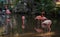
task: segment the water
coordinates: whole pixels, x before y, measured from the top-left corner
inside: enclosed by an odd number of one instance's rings
[[[5,35],[1,35],[0,37],[60,37],[60,35],[52,32],[48,33],[24,33],[20,34],[16,33],[12,34],[13,33]]]

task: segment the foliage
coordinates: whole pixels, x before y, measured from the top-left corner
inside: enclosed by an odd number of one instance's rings
[[[42,11],[43,10],[47,12],[50,12],[54,10],[55,6],[55,2],[52,0],[35,0],[35,1],[37,5],[36,4],[37,8],[36,6],[37,11]]]

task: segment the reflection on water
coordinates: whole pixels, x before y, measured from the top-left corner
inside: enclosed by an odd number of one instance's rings
[[[58,37],[60,36],[53,34],[55,33],[27,33],[21,34],[15,33],[17,34],[12,34],[4,35],[0,36],[1,37]]]
[[[13,36],[9,35],[4,35],[6,36],[0,36],[1,37],[58,37],[56,36],[27,36],[29,35],[25,36],[19,36],[21,35],[17,36],[11,35]]]

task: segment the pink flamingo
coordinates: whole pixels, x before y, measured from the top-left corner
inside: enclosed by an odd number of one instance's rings
[[[35,17],[35,21],[37,18],[40,22],[41,20],[41,24],[45,19],[48,19],[43,15],[45,14],[44,11],[41,13],[41,15]],[[33,28],[38,32],[43,32],[43,30],[39,28],[37,29],[38,28]]]
[[[51,27],[52,21],[47,19],[46,20],[42,22],[41,26],[43,27],[41,28],[47,29],[48,33],[49,32],[51,31]]]
[[[41,20],[41,24],[45,18],[46,20],[47,18],[43,16],[36,16],[35,20],[36,19]],[[39,29],[35,28],[34,29],[38,32],[43,32],[43,30],[38,28]]]
[[[25,27],[24,22],[25,24],[24,20],[25,22],[25,16],[22,16],[22,29],[26,28]]]
[[[7,6],[6,4],[5,6],[6,10],[6,14],[8,14],[8,15],[12,13],[10,11]]]
[[[8,8],[6,11],[6,14],[11,14],[11,13]]]

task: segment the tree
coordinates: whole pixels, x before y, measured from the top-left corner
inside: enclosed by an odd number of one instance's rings
[[[0,4],[0,8],[3,8],[3,1],[1,1]]]
[[[36,10],[39,12],[43,10],[46,12],[50,12],[54,10],[55,6],[55,2],[52,0],[34,0],[36,6]]]

